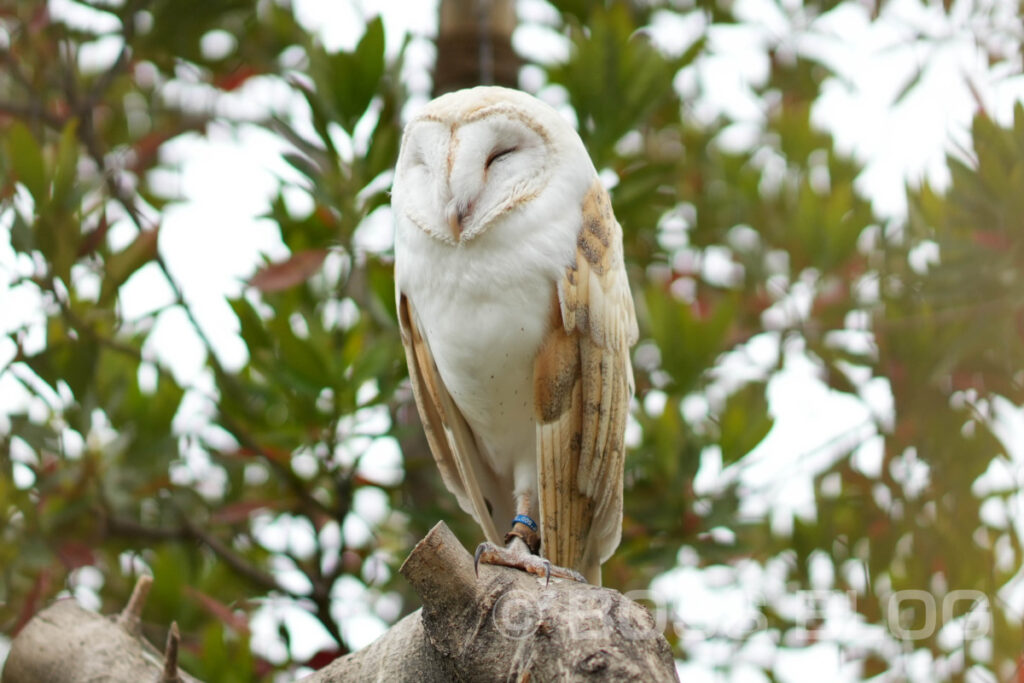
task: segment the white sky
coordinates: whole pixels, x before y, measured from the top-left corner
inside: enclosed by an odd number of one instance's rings
[[[975,102],[967,83],[972,84],[993,119],[1008,123],[1014,102],[1024,98],[1024,78],[991,71],[977,43],[1004,44],[1009,53],[1021,40],[1013,2],[958,2],[949,17],[934,3],[925,8],[918,0],[889,0],[878,21],[870,22],[865,4],[848,2],[816,21],[803,17],[792,0],[738,0],[733,9],[752,25],[711,29],[708,56],[679,76],[677,84],[694,116],[710,118],[723,111],[739,122],[720,141],[725,145],[743,145],[765,114],[748,88],[767,77],[766,44],[780,42],[783,48],[823,58],[841,76],[827,82],[813,111],[814,123],[832,132],[839,147],[867,164],[857,184],[882,216],[899,217],[905,211],[904,182],[927,178],[941,187],[946,181],[944,156],[955,144],[967,145]],[[206,138],[187,137],[172,144],[168,155],[181,163],[181,172],[161,174],[159,181],[185,198],[163,212],[159,247],[224,364],[236,368],[245,362],[245,348],[225,299],[242,293],[242,284],[264,258],[280,258],[287,253],[273,224],[261,217],[281,178],[296,178],[280,158],[281,145],[270,134],[250,127],[236,133],[215,125]],[[727,372],[757,373],[783,352],[786,368],[771,380],[768,392],[776,424],[766,440],[743,463],[724,470],[714,448],[705,453],[695,485],[696,492],[711,492],[737,477],[749,494],[744,501],[743,515],[770,515],[776,530],[787,530],[794,516],[814,515],[811,474],[829,465],[847,444],[865,440],[854,461],[867,474],[876,475],[881,462],[881,441],[872,438],[873,417],[891,415],[891,397],[884,381],[863,382],[861,400],[828,390],[799,347],[779,349],[776,337],[766,333],[730,357]],[[351,48],[362,34],[363,16],[384,15],[389,53],[394,54],[407,32],[418,38],[409,47],[404,77],[417,94],[409,108],[423,104],[434,50],[428,39],[436,32],[436,2],[295,0],[296,13],[305,26],[316,29],[328,49]],[[674,618],[693,628],[723,615],[754,614],[753,606],[778,594],[778,567],[737,566],[717,572],[699,571],[682,556],[680,568],[660,578],[652,588],[660,599],[673,602]],[[754,665],[768,662],[782,681],[857,680],[835,643],[781,652],[755,637],[739,654],[714,639],[693,648],[693,659],[679,668],[686,681],[762,681]],[[145,351],[169,366],[182,383],[208,389],[202,347],[179,311],[169,310],[159,316]],[[355,579],[339,584],[335,610],[353,647],[363,646],[379,634],[398,609],[393,596],[381,595]],[[293,639],[299,658],[329,644],[328,636],[309,614],[272,599],[253,620],[254,645],[270,658],[283,656],[276,623],[282,618],[302,637]],[[519,13],[529,22],[516,33],[515,45],[528,56],[541,60],[565,57],[566,41],[546,27],[553,10],[541,0],[522,0]],[[0,239],[0,333],[8,332],[21,317],[41,321],[38,303],[24,288],[13,290],[7,284],[29,267]],[[283,86],[268,79],[254,79],[220,105],[233,112],[273,109],[303,117],[301,102],[282,100]],[[139,272],[122,290],[123,312],[134,319],[169,303],[170,293],[153,266]],[[678,51],[704,29],[703,20],[662,14],[651,32],[666,50]],[[261,535],[269,545],[285,543],[301,554],[312,539],[296,520],[266,518]],[[324,534],[355,540],[365,537],[367,525],[387,514],[382,500],[357,500],[358,515],[341,529],[329,525]],[[369,438],[381,468],[374,476],[401,476],[395,444]],[[24,392],[7,376],[0,378],[0,429],[4,428],[3,414],[26,404]],[[971,18],[979,5],[1006,20],[993,25],[1018,28],[1017,43],[993,34]],[[386,209],[363,232],[368,248],[388,247]],[[1002,428],[1011,439],[1024,433],[1021,410],[1002,405]],[[84,56],[99,68],[113,58],[118,44],[103,41]],[[96,578],[86,571],[75,594],[88,604],[95,603]],[[69,0],[53,1],[56,13],[93,21]],[[895,97],[919,69],[924,72],[916,88],[896,107]],[[929,680],[928,665],[907,663],[909,680]],[[113,242],[128,243],[135,230],[124,223],[110,235]],[[194,416],[179,415],[178,427],[204,422],[200,400]],[[796,35],[779,5],[794,11],[805,30]],[[13,346],[0,338],[0,368],[13,356]],[[196,481],[210,468],[199,459],[189,461]],[[911,41],[915,31],[943,39],[929,45]],[[882,635],[857,632],[851,642],[885,639]],[[309,204],[299,193],[288,196],[296,211]],[[284,580],[300,581],[299,573],[282,565]],[[557,105],[563,99],[555,89],[540,94]],[[797,296],[786,304],[798,313],[804,306]],[[849,613],[836,618],[836,624],[852,624]],[[524,78],[538,85],[536,71],[527,71]],[[707,407],[690,405],[698,416]],[[1021,72],[1019,57],[1010,72]]]

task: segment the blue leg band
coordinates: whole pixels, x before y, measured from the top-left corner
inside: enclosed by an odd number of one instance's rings
[[[526,526],[533,531],[536,532],[538,531],[538,527],[537,523],[528,516],[523,514],[517,514],[513,520],[512,525],[513,527],[516,523],[520,523]]]

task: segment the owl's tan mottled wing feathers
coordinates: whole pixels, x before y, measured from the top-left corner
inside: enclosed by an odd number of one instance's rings
[[[486,501],[498,502],[508,495],[497,490],[498,485],[481,466],[481,456],[471,430],[451,397],[440,376],[426,340],[419,332],[417,320],[412,305],[406,296],[402,295],[399,301],[399,325],[414,395],[430,448],[446,486],[456,497],[461,507],[476,519],[490,542],[500,544],[504,537],[498,533]]]
[[[551,563],[580,570],[592,583],[600,583],[600,564],[614,551],[621,535],[623,442],[629,400],[634,388],[628,350],[639,334],[621,251],[621,230],[612,213],[609,198],[597,180],[584,199],[582,227],[578,237],[576,259],[557,286],[557,301],[553,302],[552,327],[535,362],[535,385],[542,548],[542,553]]]

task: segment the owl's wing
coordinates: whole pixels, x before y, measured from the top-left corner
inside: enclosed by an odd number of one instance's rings
[[[542,553],[553,564],[579,570],[591,583],[600,584],[600,564],[613,553],[621,537],[624,436],[629,403],[634,390],[629,348],[638,338],[636,318],[623,261],[621,229],[613,215],[608,195],[598,181],[584,198],[582,227],[577,239],[576,258],[557,285],[557,301],[553,303],[553,323],[535,363],[535,399],[538,418],[537,437]]]
[[[456,496],[461,508],[476,519],[488,540],[496,544],[502,543],[503,536],[498,534],[487,501],[498,505],[502,498],[493,474],[484,466],[473,432],[451,397],[441,378],[426,340],[420,333],[416,315],[408,298],[403,293],[399,298],[399,325],[415,400],[430,448],[446,486]]]

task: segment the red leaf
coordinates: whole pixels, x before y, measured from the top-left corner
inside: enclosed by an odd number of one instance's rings
[[[291,455],[290,451],[280,449],[269,446],[265,446],[258,449],[254,449],[242,447],[232,451],[223,451],[218,453],[219,457],[230,458],[258,458],[263,457],[273,462],[284,464],[290,463]]]
[[[190,586],[183,587],[187,595],[196,601],[204,609],[224,624],[239,634],[248,635],[250,631],[247,618],[230,607],[210,596]]]
[[[322,204],[317,203],[314,212],[318,219],[325,225],[330,226],[336,224],[335,216],[329,208]]]
[[[890,525],[890,521],[883,519],[877,519],[871,523],[868,529],[868,536],[873,539],[878,539],[888,533]]]
[[[988,230],[976,230],[971,234],[972,239],[977,245],[997,251],[1004,251],[1012,248],[1012,242],[1007,235],[1000,231]]]
[[[19,614],[11,634],[16,636],[25,625],[29,622],[36,612],[42,597],[48,593],[51,580],[51,569],[47,567],[41,570],[36,576],[33,584]]]
[[[79,257],[91,254],[98,249],[105,239],[110,226],[105,211],[100,216],[96,228],[85,234],[79,247],[78,254]]]
[[[342,552],[341,561],[342,566],[346,572],[354,575],[358,575],[362,567],[364,558],[361,554],[353,550],[346,550]]]
[[[983,392],[985,387],[984,377],[982,373],[967,371],[953,371],[950,376],[951,383],[954,390],[976,389]]]
[[[29,24],[30,32],[34,35],[40,33],[50,25],[50,17],[48,5],[40,5],[35,9],[30,18]]]
[[[814,312],[820,312],[834,306],[844,304],[848,299],[848,290],[844,282],[838,281],[826,286],[818,295],[812,303]]]
[[[80,541],[72,540],[63,543],[57,550],[57,554],[60,559],[68,569],[75,569],[79,567],[95,564],[95,556],[91,548],[86,544]]]
[[[748,310],[754,314],[760,314],[774,304],[774,300],[764,289],[758,288],[752,295],[745,298],[745,304]]]
[[[257,656],[253,656],[253,673],[255,677],[260,678],[269,677],[272,673],[276,671],[276,667],[272,663],[267,660]]]
[[[695,318],[700,321],[706,321],[711,315],[713,307],[709,297],[700,292],[690,306],[691,312],[693,313]]]
[[[213,85],[219,89],[225,91],[233,91],[242,85],[250,78],[261,73],[259,70],[249,65],[243,65],[233,70],[229,73],[217,76],[213,81]]]
[[[254,500],[250,501],[244,501],[222,506],[211,514],[211,522],[230,524],[248,520],[253,511],[265,509],[278,509],[280,506],[280,500]]]
[[[285,261],[266,265],[251,277],[248,284],[265,293],[281,291],[302,283],[319,270],[327,254],[327,249],[315,249],[297,252]]]
[[[138,171],[149,168],[156,159],[161,146],[171,138],[178,134],[178,131],[158,130],[149,133],[135,142],[133,146],[135,157],[132,167],[133,170]]]
[[[339,657],[345,654],[342,650],[336,648],[332,649],[324,649],[319,651],[303,663],[304,666],[307,666],[315,670],[319,670],[326,666]]]
[[[351,482],[353,487],[364,486],[375,486],[384,489],[388,489],[388,485],[382,484],[375,480],[371,479],[359,474],[353,474]]]

